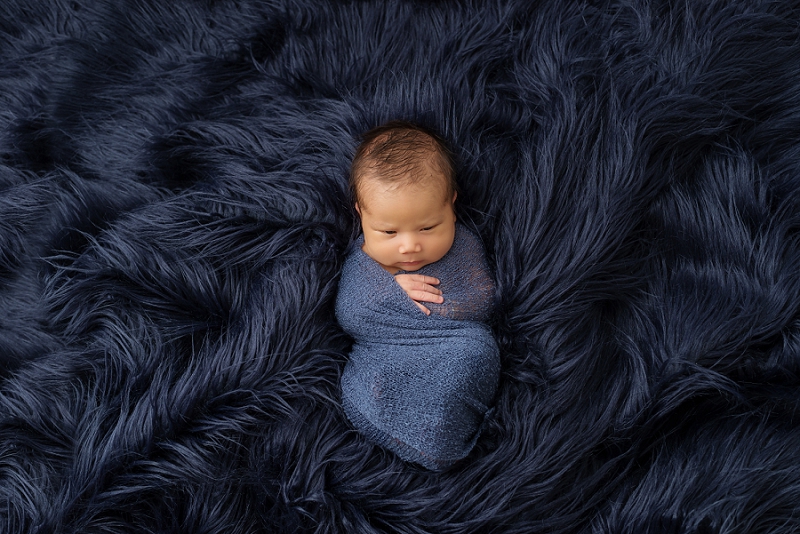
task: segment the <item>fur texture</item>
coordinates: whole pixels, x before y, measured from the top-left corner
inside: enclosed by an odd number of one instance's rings
[[[419,1],[205,0],[5,0],[0,5],[0,526],[3,532],[415,533],[800,532],[800,4],[793,0]],[[370,445],[347,427],[336,386],[351,342],[335,322],[333,304],[345,249],[358,232],[347,194],[347,169],[359,134],[394,117],[414,121],[437,130],[452,145],[458,161],[460,218],[471,219],[481,233],[497,283],[496,333],[503,365],[495,418],[468,460],[443,473],[430,473]]]

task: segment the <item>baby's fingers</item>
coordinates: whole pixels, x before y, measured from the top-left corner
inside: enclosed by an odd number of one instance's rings
[[[417,290],[406,290],[406,293],[415,301],[419,301],[437,303],[442,303],[444,299],[440,294],[433,293],[429,291],[422,289]]]
[[[431,312],[430,311],[428,308],[416,301],[413,301],[421,311],[427,315],[430,315]]]
[[[395,275],[395,279],[400,283],[419,283],[425,285],[437,285],[441,282],[436,278],[431,276],[414,274],[399,274]]]
[[[423,292],[435,295],[441,295],[442,291],[430,284],[439,284],[439,280],[433,277],[421,275],[397,275],[395,278],[396,282],[413,298],[412,292]]]
[[[436,278],[431,276],[415,274],[409,274],[405,275],[399,275],[401,276],[405,276],[414,282],[418,282],[425,285],[437,285],[441,282]]]

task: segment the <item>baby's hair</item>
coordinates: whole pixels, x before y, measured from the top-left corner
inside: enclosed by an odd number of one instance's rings
[[[448,200],[457,190],[453,159],[444,141],[431,131],[408,122],[395,120],[372,129],[364,134],[351,164],[349,185],[353,199],[361,205],[360,186],[365,174],[369,171],[375,171],[374,176],[386,185],[398,184],[416,184],[427,178],[426,167],[429,166],[443,175],[447,181],[445,185]]]

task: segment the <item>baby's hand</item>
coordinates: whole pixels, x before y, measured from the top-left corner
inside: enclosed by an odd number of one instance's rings
[[[394,277],[396,281],[414,302],[426,315],[430,315],[430,310],[419,302],[424,302],[443,303],[442,291],[433,286],[441,283],[438,279],[429,276],[414,274],[399,274]]]

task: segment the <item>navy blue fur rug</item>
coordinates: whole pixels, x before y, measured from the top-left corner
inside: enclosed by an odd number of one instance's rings
[[[4,0],[0,6],[0,531],[11,533],[167,532],[218,533],[800,533],[800,2],[759,0],[480,1],[154,0]],[[471,222],[483,237],[498,286],[495,332],[504,362],[495,418],[469,458],[444,473],[427,472],[371,445],[349,426],[340,406],[338,382],[350,344],[331,311],[344,250],[358,232],[347,194],[347,169],[360,132],[395,117],[431,126],[450,142],[458,160],[460,219]]]

